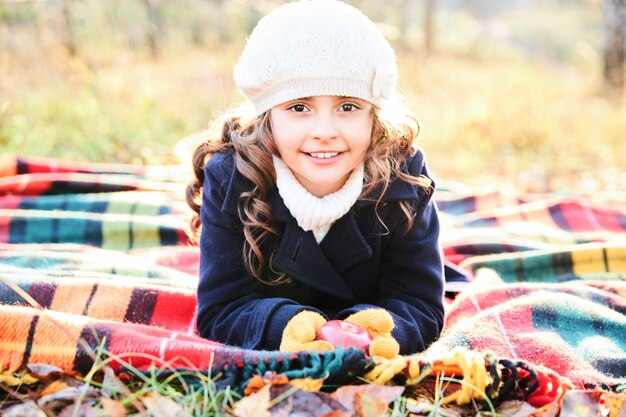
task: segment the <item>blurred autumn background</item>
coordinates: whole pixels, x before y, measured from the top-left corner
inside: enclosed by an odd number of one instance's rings
[[[626,190],[626,99],[623,91],[624,34],[626,30],[624,0],[472,0],[348,0],[377,22],[397,50],[400,70],[400,87],[423,127],[420,140],[435,176],[474,185],[496,185],[529,191],[557,191],[567,193]],[[231,79],[231,69],[249,32],[261,16],[278,5],[277,1],[237,0],[0,0],[0,153],[50,157],[83,161],[143,164],[181,163],[174,147],[182,138],[205,128],[213,117],[242,101]]]

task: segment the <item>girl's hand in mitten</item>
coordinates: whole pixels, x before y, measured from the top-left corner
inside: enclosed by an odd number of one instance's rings
[[[329,342],[322,340],[317,340],[316,332],[327,322],[318,312],[303,310],[291,318],[284,329],[279,350],[285,352],[291,352],[305,350],[314,350],[318,351],[325,350],[333,350],[334,346]]]
[[[330,320],[317,331],[317,339],[329,342],[335,346],[341,346],[345,348],[352,347],[364,350],[367,352],[372,341],[372,338],[366,330],[360,327],[355,324],[340,320]]]
[[[366,330],[373,338],[369,348],[369,354],[372,356],[380,356],[391,359],[399,355],[400,347],[398,343],[391,334],[394,327],[393,319],[390,313],[383,309],[375,308],[362,310],[349,316],[344,321],[352,323]]]

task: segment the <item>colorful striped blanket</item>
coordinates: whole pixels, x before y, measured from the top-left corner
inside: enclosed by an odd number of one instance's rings
[[[187,242],[186,229],[191,215],[182,197],[188,176],[184,167],[138,167],[110,164],[88,164],[36,158],[4,158],[0,163],[0,370],[15,370],[39,362],[85,373],[102,357],[116,371],[132,368],[146,371],[155,366],[164,374],[175,369],[193,369],[222,375],[220,382],[242,390],[252,376],[270,371],[286,374],[291,379],[305,377],[322,378],[333,384],[350,384],[363,377],[377,382],[416,385],[439,372],[468,379],[467,358],[479,356],[478,364],[488,372],[487,394],[494,400],[523,399],[536,406],[552,403],[565,389],[602,390],[618,392],[626,391],[626,193],[569,196],[559,195],[526,195],[496,191],[482,191],[443,181],[436,198],[441,211],[443,247],[448,267],[469,273],[474,279],[465,287],[450,283],[446,327],[441,337],[426,352],[387,363],[354,349],[322,353],[249,351],[202,339],[195,334],[195,290],[198,268],[198,249]]]

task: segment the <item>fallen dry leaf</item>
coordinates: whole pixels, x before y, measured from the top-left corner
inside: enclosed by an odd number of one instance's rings
[[[395,386],[385,386],[370,384],[365,385],[356,385],[342,386],[333,393],[331,395],[332,398],[340,402],[347,410],[354,410],[354,403],[355,395],[358,393],[364,394],[371,398],[383,400],[388,404],[389,404],[399,398],[404,391],[405,387]]]
[[[126,417],[127,413],[125,407],[118,401],[113,400],[105,397],[101,397],[100,400],[102,407],[105,412],[106,416],[111,417]]]
[[[271,417],[271,414],[269,410],[270,396],[270,385],[265,385],[255,393],[245,397],[235,403],[233,412],[236,417]]]
[[[47,417],[46,413],[41,409],[38,405],[31,401],[26,401],[26,402],[14,405],[10,407],[3,411],[2,416],[5,417]]]
[[[265,376],[254,375],[248,382],[244,391],[244,395],[249,395],[256,392],[262,388],[267,385],[280,385],[287,384],[290,382],[285,374],[278,374],[271,372],[266,372]]]
[[[565,395],[561,407],[561,416],[589,416],[604,415],[600,413],[600,402],[603,392],[599,391],[592,391],[570,390]]]
[[[33,384],[39,381],[34,377],[28,373],[23,371],[21,372],[16,372],[12,370],[2,370],[0,373],[0,383],[4,384],[8,386],[19,386],[25,384]]]
[[[439,417],[462,417],[467,414],[463,412],[458,406],[452,405],[445,405],[437,404],[425,399],[420,398],[416,400],[410,398],[406,404],[406,408],[409,413],[409,416],[428,416],[435,415]]]
[[[52,365],[44,364],[29,364],[26,366],[32,376],[39,379],[43,380],[56,379],[68,376],[75,376],[75,373],[71,373],[67,372],[60,368]]]
[[[605,395],[605,401],[609,411],[609,417],[626,417],[626,393],[617,393],[607,392]]]
[[[387,401],[377,398],[370,397],[366,395],[361,392],[357,392],[354,397],[354,409],[359,417],[385,417],[387,413],[389,407]]]
[[[318,416],[316,417],[353,417],[353,413],[347,411],[341,410],[333,410],[329,412]]]
[[[270,409],[271,417],[290,417],[294,416],[303,417],[318,417],[336,411],[350,411],[345,409],[342,404],[332,398],[330,394],[318,392],[307,392],[289,385],[274,385],[270,387],[270,395],[272,407]]]
[[[45,405],[49,406],[53,403],[58,403],[69,402],[73,403],[80,400],[85,401],[93,398],[97,398],[98,394],[98,391],[92,387],[85,385],[78,387],[66,387],[50,394],[41,396],[36,402],[41,406]]]
[[[159,393],[148,393],[139,398],[151,416],[156,417],[183,417],[183,411],[179,405],[171,399],[158,394]]]
[[[102,409],[94,407],[92,404],[83,403],[78,406],[74,404],[64,407],[58,415],[58,417],[72,417],[76,416],[85,417],[91,417],[102,416]]]
[[[530,417],[555,417],[559,415],[560,409],[560,404],[558,400],[553,402],[545,405],[537,409],[528,416]]]
[[[322,387],[325,380],[323,379],[303,378],[298,379],[289,380],[289,384],[300,389],[304,391],[311,392],[316,392],[320,391],[321,387]]]
[[[500,415],[508,417],[526,417],[532,414],[537,409],[526,402],[515,400],[516,401],[511,401],[506,401],[499,405],[496,411]]]
[[[39,394],[40,397],[43,397],[54,394],[61,391],[66,389],[69,388],[68,382],[56,380],[48,384],[43,388]]]

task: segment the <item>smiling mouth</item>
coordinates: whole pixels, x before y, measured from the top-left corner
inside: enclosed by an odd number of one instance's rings
[[[338,155],[341,152],[316,152],[312,153],[306,153],[310,156],[320,159],[326,159],[331,158]]]

